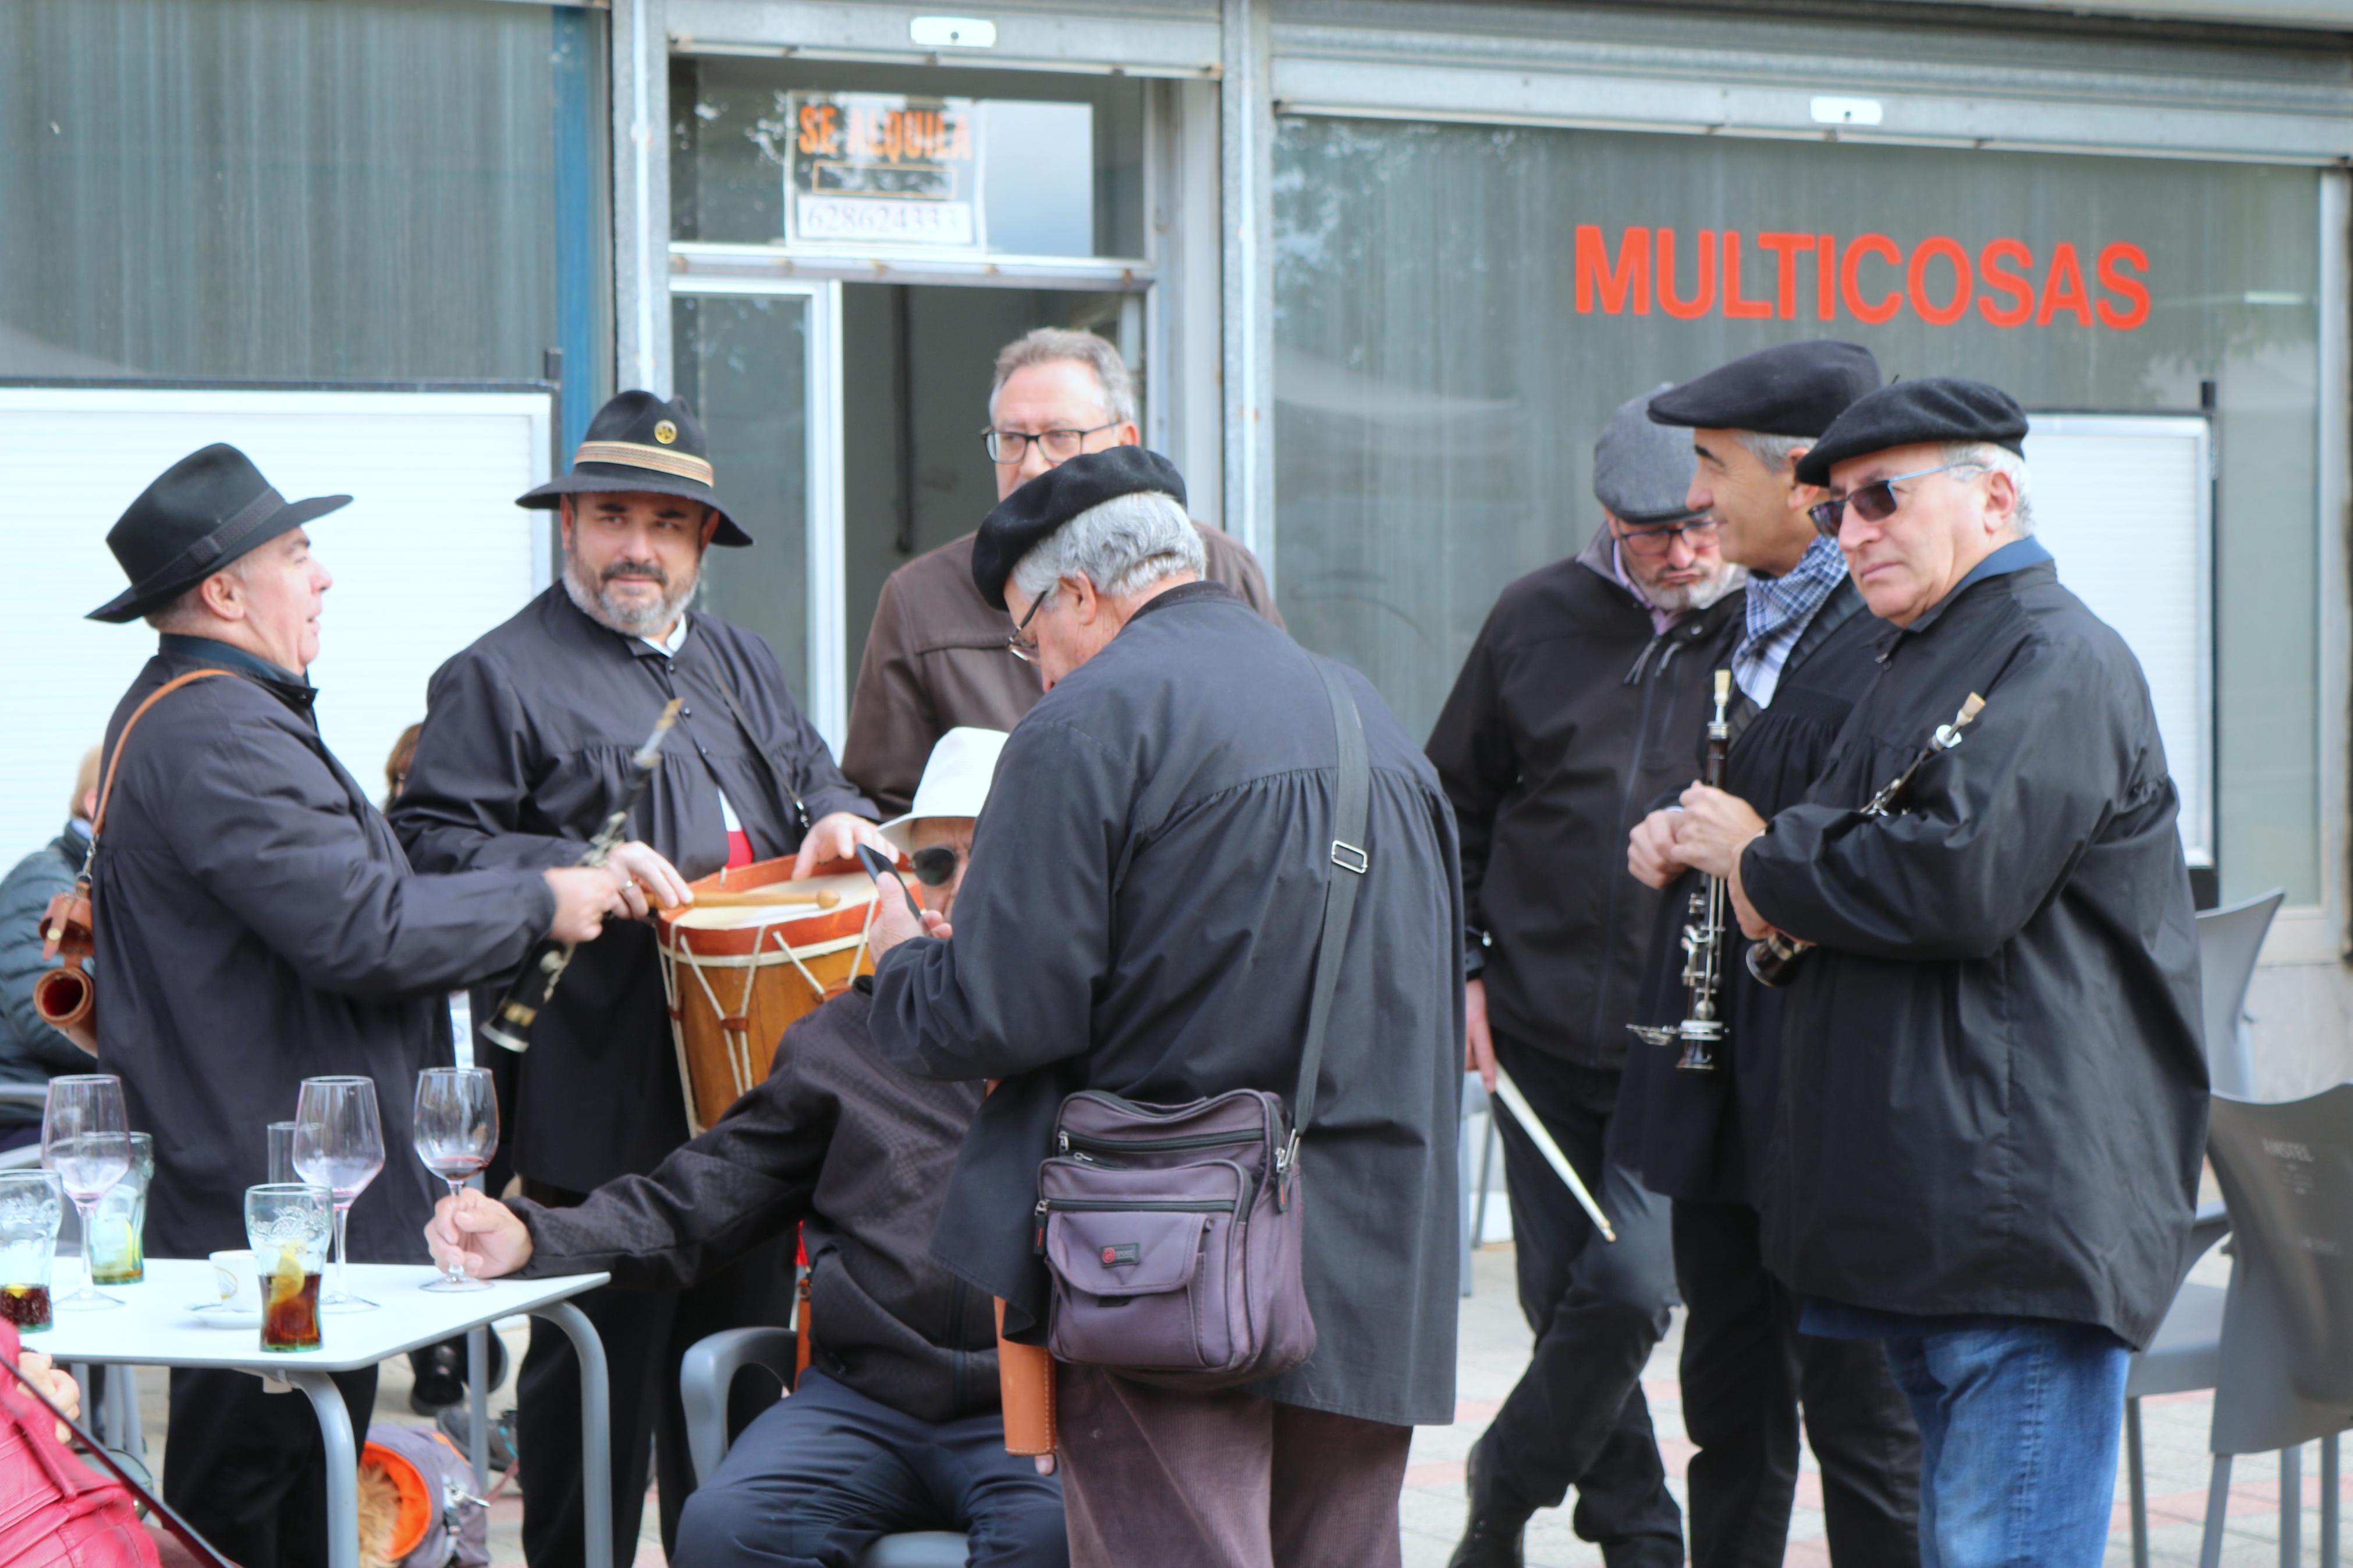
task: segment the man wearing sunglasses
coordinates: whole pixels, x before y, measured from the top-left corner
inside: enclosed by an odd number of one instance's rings
[[[1682,1519],[1666,1484],[1640,1373],[1667,1326],[1674,1292],[1665,1205],[1601,1157],[1631,1038],[1629,1032],[1659,897],[1622,874],[1622,847],[1632,812],[1690,780],[1705,690],[1738,626],[1740,574],[1719,554],[1717,521],[1689,502],[1694,458],[1684,434],[1651,422],[1649,393],[1621,405],[1594,448],[1593,489],[1604,519],[1585,550],[1508,584],[1477,637],[1427,744],[1462,833],[1469,1063],[1492,1083],[1499,1063],[1522,1089],[1612,1219],[1620,1240],[1605,1245],[1515,1121],[1501,1121],[1521,1303],[1536,1342],[1530,1365],[1469,1458],[1470,1521],[1452,1561],[1457,1568],[1517,1565],[1528,1517],[1578,1490],[1574,1526],[1618,1568],[1683,1563]]]
[[[1831,1561],[1848,1568],[1917,1561],[1918,1436],[1877,1343],[1806,1339],[1798,1332],[1799,1304],[1763,1266],[1759,1210],[1779,1075],[1779,994],[1754,982],[1739,960],[1746,943],[1727,933],[1719,1004],[1726,1029],[1712,1073],[1678,1070],[1678,1052],[1639,1047],[1630,1063],[1610,1151],[1672,1203],[1675,1274],[1686,1311],[1680,1363],[1684,1427],[1697,1449],[1687,1472],[1694,1568],[1764,1568],[1782,1563],[1799,1472],[1799,1413],[1818,1461]],[[1867,348],[1830,340],[1784,343],[1739,358],[1653,399],[1650,416],[1689,442],[1697,463],[1690,500],[1720,521],[1724,556],[1747,569],[1740,637],[1729,661],[1736,685],[1725,789],[1767,813],[1797,801],[1821,769],[1846,714],[1874,674],[1885,627],[1865,611],[1835,542],[1818,536],[1806,508],[1823,493],[1797,479],[1796,465],[1841,412],[1881,384],[1880,367]],[[1687,1011],[1679,935],[1697,878],[1674,853],[1675,831],[1686,815],[1670,802],[1636,826],[1627,855],[1635,878],[1667,890],[1640,1019],[1649,1025],[1679,1024]],[[1701,742],[1696,730],[1685,736],[1687,763]]]
[[[1676,853],[1727,878],[1743,930],[1812,943],[1797,963],[1783,1011],[1784,1070],[1763,1207],[1766,1264],[1802,1299],[1806,1334],[1881,1342],[1918,1420],[1925,1446],[1922,1560],[1952,1568],[2016,1563],[2088,1568],[2105,1555],[2128,1356],[2151,1338],[2186,1268],[2207,1110],[2195,929],[2171,783],[2142,670],[2123,640],[2064,588],[2031,530],[2023,413],[1995,387],[1941,378],[1899,383],[1855,402],[1799,464],[1872,613],[1896,629],[1806,799],[1763,822],[1730,795],[1694,790]],[[1860,811],[1975,694],[1984,702],[1958,748],[1927,757],[1884,816]]]
[[[859,672],[842,756],[843,771],[887,812],[904,810],[934,743],[958,725],[1011,730],[1043,694],[1036,671],[1005,657],[1004,613],[986,604],[972,583],[973,533],[968,533],[901,565],[883,584]],[[998,499],[1077,455],[1141,442],[1133,379],[1116,347],[1092,332],[1040,327],[1008,345],[997,355],[986,428],[978,439],[993,467]],[[1268,620],[1282,624],[1259,563],[1247,548],[1221,531],[1197,523],[1207,559],[1206,578],[1224,584]]]

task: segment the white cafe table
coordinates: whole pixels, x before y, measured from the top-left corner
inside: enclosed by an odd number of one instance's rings
[[[588,1319],[566,1299],[608,1282],[606,1273],[494,1280],[487,1289],[456,1292],[424,1290],[438,1272],[427,1265],[350,1265],[348,1289],[378,1304],[374,1311],[322,1314],[322,1345],[305,1352],[271,1352],[259,1349],[259,1313],[245,1314],[235,1327],[191,1309],[216,1298],[210,1262],[149,1258],[141,1284],[103,1287],[125,1304],[111,1310],[57,1310],[50,1330],[25,1336],[25,1343],[58,1362],[241,1370],[284,1380],[309,1396],[325,1437],[331,1568],[359,1568],[355,1441],[343,1401],[329,1373],[364,1369],[409,1351],[439,1342],[517,1313],[544,1318],[565,1331],[575,1345],[582,1373],[586,1560],[590,1568],[612,1568],[607,1373],[601,1342]],[[58,1269],[58,1294],[79,1287],[80,1269],[71,1264]]]

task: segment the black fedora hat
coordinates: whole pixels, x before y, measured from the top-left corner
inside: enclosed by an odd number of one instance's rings
[[[120,625],[156,610],[254,549],[312,520],[347,505],[353,498],[341,494],[287,502],[243,452],[227,444],[213,444],[178,460],[147,487],[109,531],[107,543],[132,585],[86,618]]]
[[[565,495],[607,492],[647,492],[681,497],[714,509],[721,519],[712,542],[728,546],[749,546],[753,542],[716,496],[707,445],[698,419],[683,399],[663,400],[648,391],[629,390],[617,394],[595,415],[576,452],[574,471],[547,481],[517,499],[518,506],[552,510]]]

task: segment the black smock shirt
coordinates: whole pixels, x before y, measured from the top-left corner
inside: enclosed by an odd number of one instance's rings
[[[1697,776],[1692,738],[1704,723],[1712,671],[1725,665],[1742,624],[1738,592],[1655,632],[1650,609],[1617,580],[1606,527],[1578,556],[1543,567],[1506,586],[1477,637],[1426,747],[1458,817],[1470,941],[1487,940],[1483,981],[1493,1031],[1583,1067],[1613,1069],[1623,1064],[1661,896],[1627,872],[1627,836],[1662,791],[1680,790]]]
[[[2039,544],[2010,544],[1892,641],[1882,675],[1852,713],[1821,779],[1743,852],[1743,885],[1764,919],[1820,946],[1802,959],[1783,1008],[1783,1087],[1761,1210],[1767,1266],[1800,1296],[1882,1314],[2030,1317],[2102,1325],[2136,1348],[2147,1344],[2170,1302],[2185,1263],[2208,1107],[2195,927],[2171,783],[2141,668],[2121,638],[2063,586]],[[1867,818],[1856,808],[1901,771],[1973,690],[1988,700],[1962,744],[1920,769],[1901,814]]]
[[[171,692],[142,718],[121,758],[93,872],[100,1068],[123,1078],[132,1128],[153,1134],[157,1171],[148,1194],[147,1247],[153,1256],[189,1257],[246,1246],[243,1190],[267,1179],[266,1123],[292,1118],[303,1077],[349,1074],[375,1079],[387,1162],[349,1214],[350,1256],[361,1261],[423,1261],[422,1231],[440,1186],[409,1153],[416,1071],[450,1061],[445,990],[516,963],[554,918],[554,895],[538,872],[502,868],[448,877],[418,877],[364,789],[329,753],[312,722],[313,688],[284,669],[216,639],[169,635],[118,705],[106,733],[108,761],[131,711],[168,679],[204,667],[232,671]]]
[[[1782,992],[1755,983],[1744,963],[1748,942],[1733,924],[1724,945],[1721,1005],[1726,1034],[1715,1049],[1715,1073],[1679,1071],[1682,1047],[1636,1045],[1630,1055],[1610,1139],[1610,1156],[1635,1172],[1650,1190],[1675,1199],[1754,1204],[1768,1148],[1779,1081]],[[1766,817],[1799,802],[1822,771],[1854,702],[1879,675],[1878,655],[1893,629],[1869,614],[1853,582],[1844,579],[1823,602],[1789,651],[1767,708],[1736,692],[1724,788]],[[1704,886],[1701,874],[1690,871],[1669,887],[1660,908],[1638,1019],[1646,1024],[1680,1024],[1687,1010],[1681,938],[1693,892]]]
[[[392,809],[393,823],[420,869],[569,867],[626,794],[634,754],[672,696],[685,704],[628,828],[693,880],[723,868],[728,853],[722,790],[761,860],[796,853],[808,824],[837,810],[871,816],[874,808],[846,782],[789,692],[780,666],[765,640],[706,614],[690,613],[687,635],[674,655],[604,626],[577,608],[560,582],[439,668],[428,688],[428,710],[406,789]],[[535,1025],[520,1068],[512,1145],[518,1173],[561,1188],[585,1192],[617,1175],[648,1172],[687,1136],[682,1092],[651,924],[617,920],[579,951]]]
[[[919,1076],[951,1080],[1001,1078],[965,1140],[931,1248],[952,1270],[1008,1302],[1008,1327],[1031,1334],[1043,1313],[1044,1265],[1032,1255],[1032,1208],[1057,1108],[1065,1094],[1089,1087],[1147,1101],[1179,1102],[1242,1088],[1294,1092],[1332,846],[1336,742],[1326,691],[1309,658],[1288,637],[1217,584],[1182,584],[1146,602],[1104,649],[1047,693],[1008,741],[954,911],[952,941],[910,940],[879,963],[870,1028],[889,1059]],[[1369,757],[1368,856],[1329,1024],[1314,1117],[1302,1141],[1304,1286],[1319,1343],[1303,1365],[1249,1388],[1282,1402],[1396,1425],[1452,1419],[1460,1211],[1455,1142],[1462,1058],[1461,926],[1452,816],[1430,766],[1368,681],[1349,673]]]

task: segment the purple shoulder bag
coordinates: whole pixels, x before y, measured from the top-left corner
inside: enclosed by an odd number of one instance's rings
[[[1055,1154],[1041,1164],[1034,1244],[1050,1267],[1049,1349],[1060,1361],[1103,1367],[1140,1381],[1205,1391],[1269,1377],[1304,1363],[1317,1342],[1302,1278],[1300,1137],[1312,1121],[1322,1050],[1360,879],[1367,873],[1368,763],[1360,714],[1335,666],[1314,659],[1331,704],[1339,753],[1331,863],[1299,1076],[1289,1115],[1278,1094],[1244,1089],[1179,1105],[1143,1103],[1093,1089],[1070,1095],[1058,1114]]]

